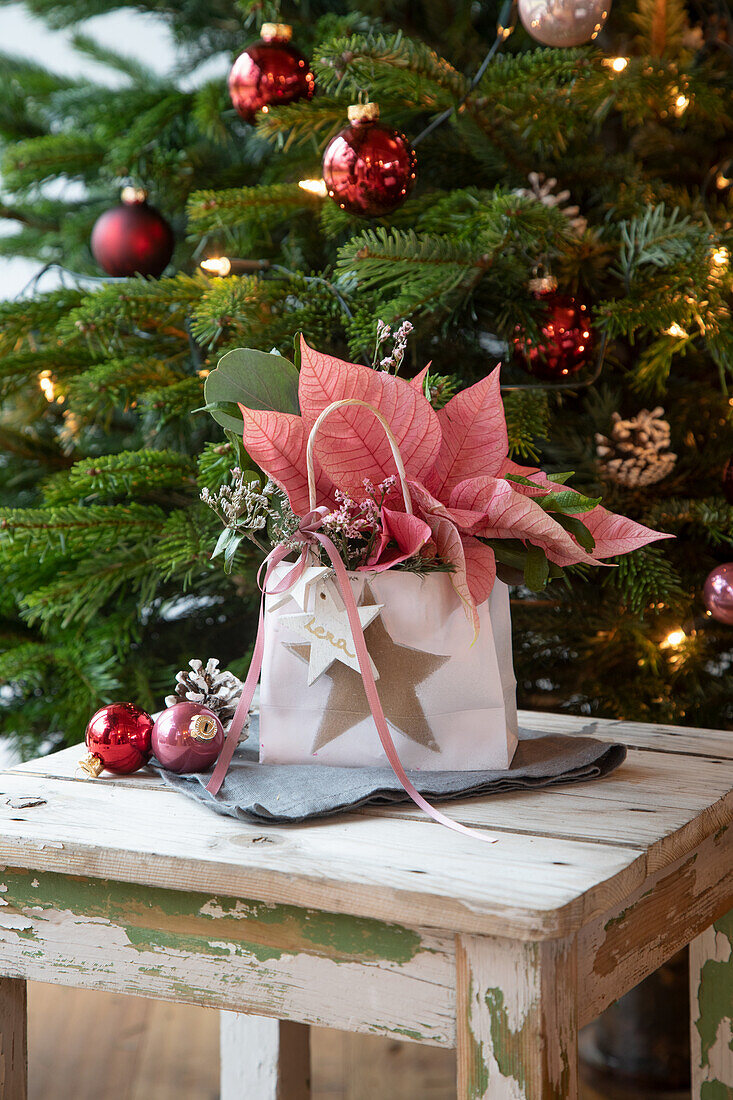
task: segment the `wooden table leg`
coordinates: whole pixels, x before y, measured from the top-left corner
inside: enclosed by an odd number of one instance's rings
[[[732,1100],[733,1090],[733,909],[690,943],[691,1048],[692,1086],[692,1100]]]
[[[577,977],[575,941],[520,942],[491,937],[458,936],[456,941],[457,963],[457,1052],[458,1100],[577,1100]]]
[[[220,1100],[310,1100],[310,1028],[302,1024],[232,1012],[220,1011]]]
[[[3,977],[0,981],[0,1096],[5,1100],[27,1100],[27,996],[25,980]]]

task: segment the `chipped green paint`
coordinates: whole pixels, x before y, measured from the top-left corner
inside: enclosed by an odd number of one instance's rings
[[[719,842],[720,840],[729,829],[729,825],[723,825],[714,835],[714,842]]]
[[[613,927],[624,922],[629,912],[634,908],[632,906],[625,909],[621,910],[617,916],[608,920],[604,926],[604,931],[607,932]]]
[[[719,1081],[712,1081],[708,1082],[703,1082],[701,1086],[699,1100],[733,1100],[733,1086],[726,1085]]]
[[[250,955],[262,963],[288,955],[307,953],[324,956],[339,961],[385,961],[404,966],[421,951],[420,935],[415,930],[370,919],[247,900],[43,872],[12,870],[0,875],[0,881],[8,887],[2,898],[21,913],[56,909],[82,915],[87,919],[106,921],[123,928],[131,944],[139,950],[174,950],[211,955]],[[18,935],[31,941],[37,938],[35,929],[15,930]],[[39,883],[31,887],[31,879]]]
[[[472,978],[469,985],[469,991],[467,1011],[468,1018],[466,1031],[469,1045],[468,1074],[468,1100],[483,1100],[488,1097],[489,1083],[489,1071],[484,1055],[483,1042],[476,1038],[473,1023],[473,1006],[479,1002],[475,992]]]
[[[510,1027],[503,991],[499,988],[489,988],[485,995],[485,1002],[489,1012],[492,1051],[500,1072],[504,1078],[514,1078],[523,1096],[527,1092],[526,1063],[529,1052],[537,1046],[538,1034],[536,1015],[531,1009],[525,1016],[519,1028],[515,1030]],[[567,1051],[562,1050],[562,1069],[559,1081],[550,1081],[546,1074],[543,1082],[542,1097],[548,1100],[566,1100],[570,1089],[570,1064]]]
[[[733,1024],[733,909],[713,924],[715,932],[724,936],[729,944],[728,958],[724,960],[708,959],[703,965],[700,971],[697,999],[699,1014],[695,1024],[701,1040],[701,1068],[710,1064],[710,1051],[715,1043],[720,1025],[727,1019]],[[732,1080],[726,1087],[733,1086]],[[711,1100],[718,1099],[711,1094]],[[712,1085],[718,1082],[707,1082]]]

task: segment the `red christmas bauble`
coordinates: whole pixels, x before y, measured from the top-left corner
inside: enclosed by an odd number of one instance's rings
[[[89,756],[79,763],[89,776],[97,777],[104,769],[117,774],[127,774],[135,771],[147,763],[152,751],[151,740],[153,720],[149,714],[128,701],[110,704],[99,709],[90,720],[87,726],[85,738]]]
[[[733,456],[727,462],[724,468],[722,478],[722,490],[724,495],[729,503],[733,504]]]
[[[315,80],[308,61],[301,52],[290,43],[292,28],[285,24],[263,24],[260,41],[250,46],[235,60],[228,77],[229,91],[233,105],[241,117],[251,122],[259,110],[266,110],[271,105],[285,104],[299,100],[312,98],[315,88]]]
[[[158,277],[170,262],[176,242],[171,227],[161,213],[147,203],[144,191],[133,188],[124,188],[121,204],[103,213],[97,220],[92,230],[91,241],[91,251],[96,261],[107,274],[118,277],[132,276],[136,274]]]
[[[518,326],[513,343],[515,360],[534,376],[544,380],[559,381],[578,372],[590,363],[595,343],[595,335],[592,327],[589,307],[582,301],[570,295],[558,293],[555,280],[537,280],[533,292],[547,307],[546,318],[540,327],[541,339],[536,343],[524,336]]]
[[[212,711],[200,704],[184,700],[169,707],[156,718],[152,733],[152,747],[157,759],[165,769],[178,773],[202,772],[209,768],[216,760],[223,746],[225,738],[223,726],[218,718]]]
[[[703,587],[703,601],[708,611],[717,621],[729,625],[733,625],[733,562],[729,562],[718,565],[708,574]]]
[[[392,212],[402,204],[411,192],[416,178],[416,154],[405,135],[380,124],[378,108],[374,103],[349,107],[350,124],[332,139],[325,150],[323,161],[323,177],[329,196],[344,210],[352,214],[369,217],[378,217]]]

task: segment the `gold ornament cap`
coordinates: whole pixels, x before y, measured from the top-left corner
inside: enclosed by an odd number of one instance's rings
[[[282,23],[267,22],[262,24],[260,33],[262,41],[266,42],[275,41],[282,41],[287,42],[291,40],[293,31],[292,26],[288,24]]]
[[[145,188],[128,185],[121,190],[121,199],[124,204],[130,205],[141,204],[147,201],[148,194]]]
[[[356,123],[370,122],[379,120],[380,114],[379,104],[372,102],[353,104],[348,107],[347,114],[349,122]]]
[[[537,276],[530,280],[528,286],[531,293],[538,294],[542,294],[551,293],[557,290],[558,282],[554,275],[549,275]]]
[[[104,769],[104,763],[99,755],[90,753],[83,759],[79,761],[79,766],[86,774],[87,778],[98,778]]]
[[[193,717],[189,724],[189,733],[194,740],[205,742],[212,740],[216,735],[217,729],[217,725],[213,717],[205,714],[198,714]]]

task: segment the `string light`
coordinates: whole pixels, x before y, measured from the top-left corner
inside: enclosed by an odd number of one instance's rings
[[[681,117],[687,109],[690,103],[690,98],[683,93],[679,93],[674,100],[673,111],[676,117]]]
[[[711,259],[714,264],[719,267],[723,267],[727,266],[730,258],[729,250],[724,246],[720,246],[713,251]]]
[[[55,401],[55,385],[50,370],[43,370],[39,376],[39,386],[49,404]]]
[[[660,648],[666,649],[679,647],[687,638],[687,636],[683,630],[679,628],[671,631],[660,644]]]
[[[621,56],[617,57],[604,59],[603,64],[617,73],[623,72],[629,64],[629,58]]]
[[[688,337],[688,334],[682,326],[675,322],[668,327],[664,333],[678,339],[683,339]]]
[[[724,172],[720,172],[716,178],[716,185],[719,190],[723,190],[730,186],[733,182],[733,178],[726,176]]]
[[[221,257],[212,257],[201,261],[200,267],[208,274],[224,277],[230,274],[232,265],[230,260],[225,256]]]
[[[299,187],[306,192],[323,197],[327,197],[327,187],[325,181],[322,179],[307,179],[299,181]]]

